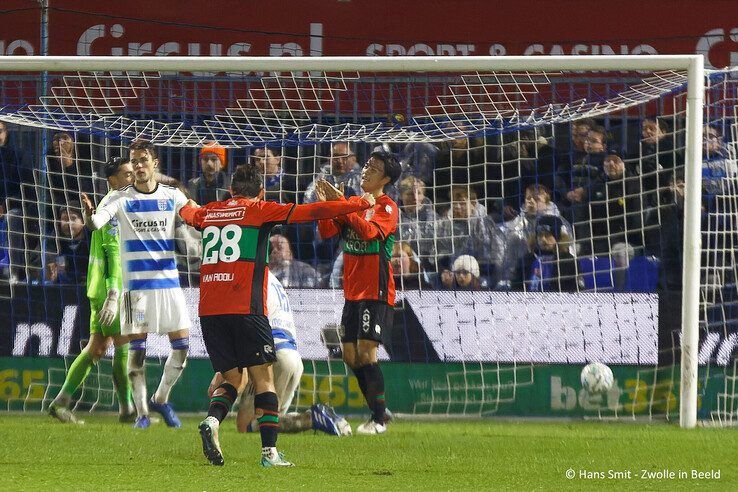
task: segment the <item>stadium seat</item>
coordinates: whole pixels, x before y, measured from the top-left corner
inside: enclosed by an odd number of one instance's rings
[[[628,292],[655,292],[658,284],[659,270],[660,261],[657,257],[651,256],[636,256],[630,259],[630,263],[627,272],[626,282],[624,290]]]
[[[612,261],[609,257],[584,257],[578,259],[579,273],[583,278],[585,290],[608,291],[612,291],[614,287],[612,273],[614,265]]]

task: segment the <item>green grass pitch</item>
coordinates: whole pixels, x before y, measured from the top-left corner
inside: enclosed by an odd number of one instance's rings
[[[339,438],[311,432],[279,436],[279,447],[296,466],[291,469],[263,469],[258,466],[260,446],[258,434],[237,434],[233,419],[225,422],[220,433],[226,463],[224,467],[213,467],[204,459],[196,427],[200,418],[184,417],[182,429],[174,430],[158,424],[143,432],[117,423],[116,417],[79,415],[87,420],[83,426],[63,425],[43,415],[0,414],[0,490],[290,490],[547,490],[595,490],[604,489],[637,490],[691,490],[701,485],[707,490],[738,490],[738,430],[702,428],[685,432],[674,425],[583,422],[481,421],[394,422],[385,435]],[[653,474],[664,470],[689,473],[689,478],[641,477],[643,469]],[[691,478],[692,470],[720,472],[720,478]],[[588,472],[604,473],[606,477],[586,476]],[[575,479],[566,478],[567,470],[574,470]],[[610,472],[622,475],[609,478]]]

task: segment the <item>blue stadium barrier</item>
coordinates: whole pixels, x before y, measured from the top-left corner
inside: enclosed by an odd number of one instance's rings
[[[631,258],[626,278],[625,291],[632,292],[655,292],[658,284],[660,260],[656,257],[652,256],[636,256]]]
[[[584,286],[586,290],[608,291],[612,291],[614,287],[612,273],[614,265],[612,261],[609,257],[584,257],[578,259],[579,273],[582,277],[584,282]]]

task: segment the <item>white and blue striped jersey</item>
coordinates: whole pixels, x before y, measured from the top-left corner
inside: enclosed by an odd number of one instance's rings
[[[179,276],[175,256],[175,222],[180,209],[187,203],[187,198],[179,189],[158,183],[156,190],[150,193],[140,192],[132,185],[113,191],[92,217],[93,226],[98,229],[114,218],[118,221],[121,241],[121,261],[124,292],[169,289],[180,289]]]
[[[271,327],[276,351],[287,349],[297,350],[295,338],[295,324],[289,300],[283,287],[277,278],[269,271],[268,278],[267,307],[269,323]]]

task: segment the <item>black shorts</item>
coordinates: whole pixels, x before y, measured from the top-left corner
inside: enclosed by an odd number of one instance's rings
[[[214,370],[222,373],[231,369],[255,366],[276,361],[274,341],[267,316],[258,315],[222,314],[200,317],[203,339]]]
[[[342,316],[340,333],[342,343],[354,343],[359,339],[376,341],[381,343],[382,339],[382,332],[393,323],[394,308],[383,301],[350,301],[346,300],[344,306]]]

